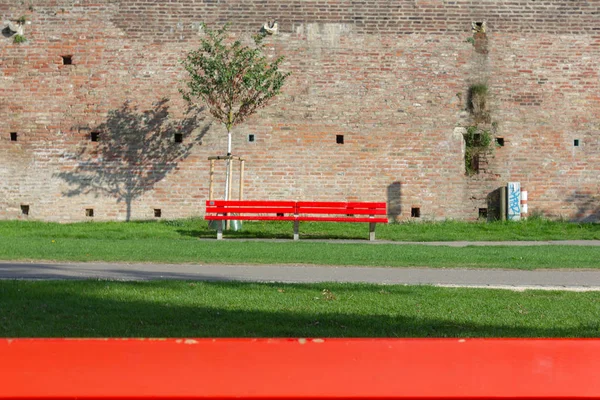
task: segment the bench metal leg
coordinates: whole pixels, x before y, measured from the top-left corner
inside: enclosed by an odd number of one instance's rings
[[[375,239],[375,229],[376,223],[369,223],[369,239],[370,241],[374,241]]]
[[[217,240],[222,240],[223,238],[223,221],[218,220],[217,229]]]
[[[293,240],[299,240],[299,222],[300,221],[296,220],[294,222],[294,233]]]

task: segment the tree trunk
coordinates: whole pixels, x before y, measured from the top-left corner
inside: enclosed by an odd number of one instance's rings
[[[230,200],[229,197],[229,177],[231,173],[231,160],[227,158],[226,167],[226,175],[225,190],[225,194],[224,199],[226,200]],[[228,141],[227,156],[231,156],[232,144],[232,137],[231,132],[228,128]]]
[[[226,201],[229,200],[229,186],[231,170],[231,159],[227,159],[226,164],[226,176],[225,189],[225,193],[224,197]],[[232,142],[232,137],[230,129],[228,127],[228,145],[227,156],[231,156]],[[228,229],[230,228],[230,221],[226,219],[225,224],[225,228]],[[220,223],[223,221],[217,221]]]

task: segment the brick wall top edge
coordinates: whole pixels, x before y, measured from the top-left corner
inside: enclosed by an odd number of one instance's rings
[[[490,0],[381,0],[210,0],[195,1],[187,0],[172,0],[168,2],[157,0],[40,0],[30,7],[14,5],[12,0],[0,0],[0,11],[5,19],[21,15],[28,11],[44,14],[60,13],[83,14],[91,12],[105,11],[114,24],[125,31],[130,38],[143,38],[157,41],[177,39],[181,40],[195,35],[201,22],[212,24],[230,23],[233,31],[256,31],[268,20],[277,19],[280,31],[289,33],[301,31],[307,24],[345,24],[353,33],[393,34],[469,32],[472,21],[486,21],[490,31],[507,32],[570,34],[599,32],[600,1],[568,0],[547,0],[539,3],[528,0],[517,0],[509,2]]]

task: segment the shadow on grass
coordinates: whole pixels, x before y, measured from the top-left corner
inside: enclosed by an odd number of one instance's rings
[[[332,240],[339,239],[362,240],[368,241],[369,237],[368,224],[338,224],[316,223],[306,222],[300,225],[300,239]],[[249,223],[244,222],[241,230],[237,231],[231,230],[224,230],[223,234],[225,239],[293,239],[293,223],[288,223],[282,222],[265,224],[258,222]],[[186,236],[200,238],[216,238],[216,231],[205,223],[200,227],[195,227],[195,229],[178,229],[176,232],[182,236]]]
[[[289,235],[284,233],[278,232],[243,231],[237,231],[225,230],[223,234],[225,239],[292,239],[293,237],[291,233]],[[206,229],[184,230],[177,230],[176,232],[182,236],[186,236],[200,238],[216,238],[216,230],[207,227]]]
[[[293,240],[293,233],[271,232],[249,231],[224,231],[223,235],[225,239],[286,239]],[[327,240],[347,239],[354,240],[363,240],[368,241],[368,237],[366,238],[362,235],[346,235],[342,236],[338,234],[310,233],[300,233],[300,240],[304,239]],[[216,238],[216,231],[209,229],[204,230],[190,230],[192,231],[180,230],[177,231],[180,235],[201,238]]]
[[[534,327],[512,321],[492,323],[477,323],[462,315],[454,317],[408,316],[407,300],[422,299],[424,288],[363,286],[360,290],[373,295],[392,296],[399,301],[393,309],[355,310],[337,301],[326,301],[299,291],[313,290],[317,295],[324,293],[322,285],[296,285],[229,283],[201,283],[186,282],[175,285],[162,282],[141,283],[95,282],[87,281],[78,286],[66,283],[22,282],[0,282],[0,294],[4,299],[0,312],[0,336],[9,337],[598,337],[600,324],[594,320],[583,321],[575,326],[557,326],[557,322],[547,321],[546,326]],[[333,289],[336,295],[349,301],[358,291],[357,287],[337,285]],[[510,294],[510,300],[487,309],[490,313],[520,304],[516,294]],[[293,296],[292,301],[275,303],[273,311],[266,310],[262,300],[270,300],[274,296]],[[451,299],[453,295],[430,287],[442,299]],[[222,305],[209,306],[206,291]],[[317,307],[297,305],[299,300],[310,304],[320,301]],[[562,293],[547,293],[542,296],[561,298]],[[255,289],[270,291],[266,294],[256,297]],[[372,306],[378,302],[371,297]]]

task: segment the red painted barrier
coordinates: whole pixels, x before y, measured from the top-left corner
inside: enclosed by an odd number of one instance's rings
[[[439,339],[196,339],[139,340],[135,339],[14,339],[0,339],[0,399],[15,398],[55,399],[62,398],[96,399],[137,398],[270,399],[463,399],[600,399],[600,340]]]

